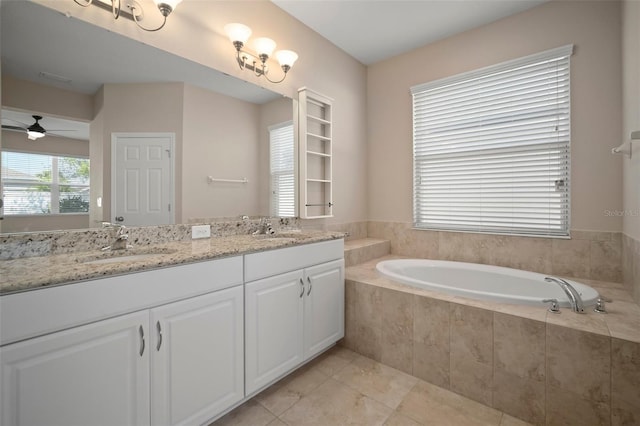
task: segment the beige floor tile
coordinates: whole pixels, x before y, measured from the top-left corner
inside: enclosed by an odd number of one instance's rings
[[[524,421],[506,414],[504,414],[501,420],[500,425],[501,426],[533,426],[533,425]]]
[[[384,426],[421,426],[421,424],[414,420],[408,417],[398,413],[394,411],[384,424]]]
[[[334,379],[391,408],[394,410],[411,389],[419,380],[414,377],[393,368],[384,365],[367,358],[359,356],[355,360],[333,376]]]
[[[275,419],[266,426],[288,426],[283,421],[278,418]]]
[[[374,426],[382,425],[391,414],[393,410],[381,403],[376,401],[333,379],[328,379],[325,383],[295,404],[279,418],[287,424],[293,426],[310,426],[315,425],[322,426],[337,425],[335,426],[360,425]]]
[[[409,393],[404,399],[396,411],[401,414],[411,418],[424,425],[453,426],[480,425],[487,425],[498,426],[502,417],[502,413],[496,410],[426,382],[420,381]]]
[[[252,399],[232,411],[208,426],[265,426],[271,423],[276,417],[265,408]]]
[[[331,376],[337,373],[348,364],[354,360],[360,355],[342,346],[335,346],[311,362],[310,364],[313,368],[318,370],[328,376]]]
[[[300,400],[303,396],[308,394],[327,380],[329,376],[323,373],[312,365],[308,365],[297,371],[268,388],[256,396],[255,400],[276,416],[280,415]]]

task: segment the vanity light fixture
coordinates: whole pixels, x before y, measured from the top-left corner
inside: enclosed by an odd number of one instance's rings
[[[257,53],[251,53],[243,49],[252,33],[251,29],[247,26],[239,23],[231,23],[224,26],[226,33],[236,49],[237,57],[237,61],[241,69],[248,69],[254,72],[257,77],[263,76],[269,81],[273,83],[280,83],[286,78],[287,74],[299,56],[295,52],[288,50],[275,51],[275,55],[284,73],[283,77],[279,81],[271,80],[268,75],[268,67],[266,63],[269,58],[273,53],[277,44],[272,40],[265,37],[261,37],[254,40],[255,49]]]
[[[93,4],[102,8],[111,10],[114,18],[116,20],[122,15],[132,20],[142,29],[150,32],[157,31],[165,26],[168,16],[182,0],[153,0],[164,18],[162,24],[156,28],[147,28],[141,25],[140,21],[144,19],[144,12],[141,5],[135,0],[73,0],[79,5],[83,7],[87,7]],[[122,11],[122,3],[130,12]]]

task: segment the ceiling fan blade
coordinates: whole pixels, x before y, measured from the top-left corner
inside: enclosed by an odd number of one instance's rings
[[[13,119],[5,117],[2,117],[2,120],[5,121],[11,121],[15,123],[17,123],[24,127],[24,128],[28,127],[28,124],[26,124],[20,121]]]
[[[47,133],[54,132],[74,132],[79,131],[76,129],[56,129],[58,130],[51,129],[47,129],[46,131]]]
[[[6,125],[2,125],[2,129],[8,130],[25,132],[27,131],[26,128],[16,126]]]

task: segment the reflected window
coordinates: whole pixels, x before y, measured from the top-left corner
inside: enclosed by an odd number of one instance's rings
[[[88,213],[90,200],[89,195],[89,159],[83,158],[47,155],[7,151],[3,151],[1,173],[5,215],[41,215],[75,213]]]
[[[271,215],[282,217],[295,217],[295,191],[294,168],[294,131],[292,122],[289,121],[269,127],[270,151],[271,203]]]

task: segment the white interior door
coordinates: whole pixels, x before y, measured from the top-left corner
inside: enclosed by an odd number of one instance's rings
[[[112,199],[111,218],[112,222],[127,225],[158,225],[174,223],[174,189],[174,133],[113,133],[112,138]]]

